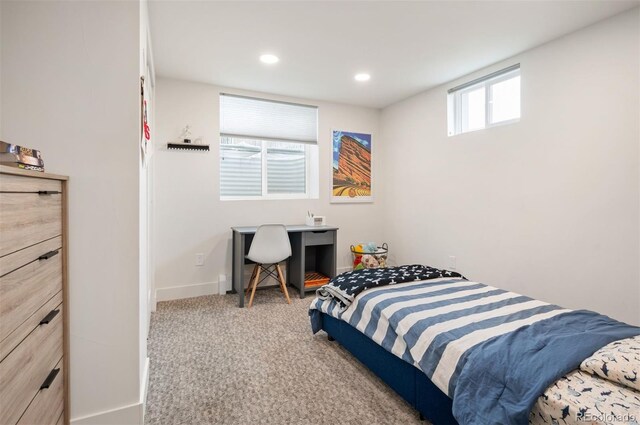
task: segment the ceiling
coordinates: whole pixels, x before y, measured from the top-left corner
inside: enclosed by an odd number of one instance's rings
[[[156,73],[161,76],[215,84],[227,87],[380,108],[412,95],[456,78],[638,5],[638,1],[433,1],[416,2],[320,1],[315,2],[293,1],[152,1],[148,4]],[[274,65],[266,65],[257,60],[262,53],[275,53],[281,61]],[[371,80],[363,83],[354,81],[354,75],[360,72],[371,73]]]

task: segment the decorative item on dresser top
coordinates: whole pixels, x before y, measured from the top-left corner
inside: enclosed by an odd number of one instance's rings
[[[42,157],[40,151],[22,146],[8,143],[0,140],[0,165],[4,165],[21,169],[44,172],[44,162]]]
[[[69,401],[68,394],[69,373],[68,362],[67,247],[67,177],[4,166],[0,166],[0,425],[68,424]]]

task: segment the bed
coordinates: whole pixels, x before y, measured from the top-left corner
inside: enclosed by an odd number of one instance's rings
[[[320,289],[310,308],[313,332],[322,330],[342,345],[400,395],[424,417],[435,424],[531,423],[536,424],[570,423],[608,423],[622,418],[631,424],[640,419],[640,398],[633,374],[640,361],[640,338],[640,329],[586,310],[574,311],[468,280],[458,274],[419,265],[412,265],[377,271],[350,272],[339,276]],[[606,377],[594,377],[595,367],[578,368],[593,357],[598,350],[621,341],[631,341],[625,352],[607,352],[609,357],[639,355],[616,376],[630,377],[630,382],[614,382]],[[608,359],[609,367],[616,364]]]

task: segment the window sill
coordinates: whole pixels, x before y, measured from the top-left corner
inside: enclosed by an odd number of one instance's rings
[[[459,136],[467,134],[474,133],[479,131],[486,130],[507,125],[518,123],[520,122],[520,118],[515,119],[503,121],[485,126],[485,127],[458,133],[448,134],[448,137],[452,137]]]
[[[313,197],[307,194],[281,194],[279,195],[255,196],[221,196],[219,201],[259,201],[282,200],[305,200],[318,199],[317,197]]]

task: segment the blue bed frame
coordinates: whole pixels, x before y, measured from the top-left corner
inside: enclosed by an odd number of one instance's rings
[[[435,425],[458,425],[452,413],[452,400],[431,382],[425,374],[415,367],[392,354],[347,323],[322,313],[322,328],[329,336],[337,341],[420,413],[421,418],[425,418]]]

